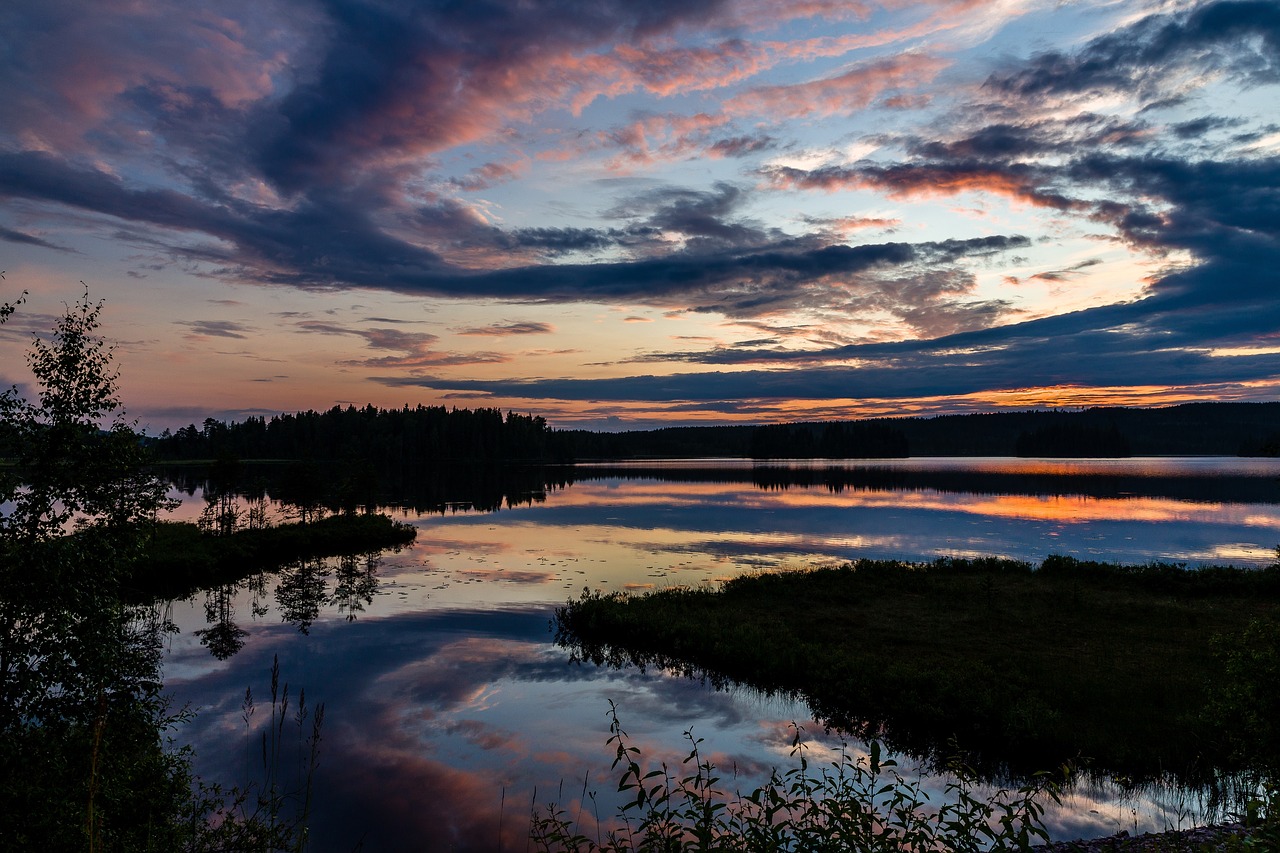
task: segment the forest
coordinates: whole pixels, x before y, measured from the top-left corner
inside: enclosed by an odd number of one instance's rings
[[[193,424],[171,433],[168,429],[149,443],[154,454],[160,460],[210,459],[229,457],[244,459],[314,459],[327,460],[356,459],[375,465],[415,465],[426,462],[541,461],[564,453],[560,436],[549,429],[544,418],[485,408],[475,410],[426,406],[380,409],[371,405],[361,408],[336,406],[322,413],[311,411],[225,423],[207,417],[199,429]]]
[[[422,405],[397,409],[341,407],[225,423],[212,418],[148,440],[152,451],[161,460],[215,459],[356,460],[377,467],[416,467],[424,464],[530,462],[562,464],[577,461],[665,458],[731,457],[765,459],[798,458],[900,458],[910,456],[1112,457],[1176,455],[1273,456],[1280,454],[1280,403],[1199,403],[1160,408],[1094,408],[1075,411],[1031,411],[761,425],[689,426],[612,433],[551,428],[544,417],[489,408],[464,409]]]

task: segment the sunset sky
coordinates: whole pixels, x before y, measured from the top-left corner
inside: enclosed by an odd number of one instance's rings
[[[22,352],[84,288],[104,303],[104,334],[115,342],[127,411],[151,429],[342,404],[492,406],[544,415],[555,425],[616,429],[668,423],[754,422],[1079,405],[1160,405],[1193,400],[1277,400],[1280,379],[1280,5],[1270,2],[1131,2],[738,0],[465,0],[10,0],[0,14],[0,302],[30,291],[25,305],[0,330],[0,383],[28,383]]]

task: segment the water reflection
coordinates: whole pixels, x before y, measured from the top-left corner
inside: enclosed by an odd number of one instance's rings
[[[537,607],[497,611],[411,614],[348,623],[338,618],[316,623],[305,637],[276,622],[254,625],[236,669],[211,666],[203,648],[175,648],[170,660],[170,681],[181,697],[202,696],[204,706],[187,732],[198,744],[198,770],[212,778],[239,778],[259,760],[257,735],[242,724],[238,699],[247,683],[257,691],[273,655],[279,655],[285,676],[327,707],[322,761],[314,784],[317,798],[313,834],[317,850],[453,849],[475,851],[524,849],[530,803],[556,800],[575,815],[581,807],[584,828],[590,832],[597,811],[606,820],[621,804],[606,742],[610,699],[619,706],[627,732],[649,761],[679,768],[687,750],[681,735],[691,727],[730,787],[748,790],[766,782],[771,769],[791,767],[792,722],[801,725],[815,763],[840,747],[840,735],[824,731],[798,703],[740,688],[722,691],[659,671],[609,670],[571,664],[546,641],[545,611]],[[1062,806],[1051,806],[1046,816],[1055,838],[1109,834],[1121,828],[1139,832],[1190,824],[1208,808],[1200,794],[1152,785],[1138,791],[1085,782],[1075,788]],[[936,803],[947,782],[905,756],[898,756],[903,774],[920,780]]]
[[[177,493],[193,499],[198,495],[216,508],[209,511],[215,516],[222,497],[230,492],[248,498],[250,503],[268,498],[282,511],[278,514],[296,519],[320,512],[350,512],[362,508],[393,508],[414,515],[470,511],[491,512],[543,502],[551,494],[573,483],[572,469],[564,466],[472,466],[444,465],[425,467],[406,466],[378,469],[344,463],[325,465],[309,462],[273,464],[243,463],[230,468],[213,465],[161,465],[161,471],[173,484]],[[248,512],[248,504],[239,509]]]
[[[235,608],[233,602],[234,585],[223,585],[205,592],[204,610],[208,626],[194,632],[201,642],[217,660],[225,660],[237,653],[244,646],[244,638],[248,636],[248,632],[235,623]]]
[[[378,572],[382,565],[382,556],[375,552],[331,558],[311,558],[288,563],[271,573],[259,572],[236,584],[221,585],[203,592],[203,604],[206,626],[191,631],[217,660],[226,660],[241,650],[249,633],[236,622],[237,609],[246,605],[250,618],[256,621],[270,613],[266,592],[269,581],[273,584],[272,597],[280,619],[295,626],[301,634],[309,634],[312,625],[326,608],[333,608],[337,616],[348,622],[354,621],[373,601],[379,587]]]
[[[367,605],[371,604],[379,584],[377,573],[381,565],[380,556],[376,553],[361,555],[346,555],[339,557],[335,575],[335,583],[329,601],[348,622],[354,621]]]
[[[316,849],[522,849],[534,789],[592,820],[595,805],[582,799],[584,776],[603,816],[613,812],[605,710],[615,700],[637,745],[676,766],[684,756],[681,734],[692,725],[722,768],[737,769],[745,789],[765,781],[771,767],[786,765],[791,720],[802,722],[815,744],[836,745],[801,704],[735,687],[724,692],[659,671],[572,666],[549,639],[551,607],[587,587],[606,590],[706,584],[756,568],[800,567],[866,557],[1006,556],[1037,561],[1052,553],[1136,563],[1157,559],[1261,565],[1272,563],[1280,536],[1280,464],[1275,460],[1164,461],[1124,460],[1092,466],[1076,462],[910,460],[890,465],[754,467],[747,462],[519,470],[513,480],[487,473],[471,484],[401,474],[366,499],[416,524],[419,540],[399,553],[301,562],[173,606],[180,627],[165,664],[168,688],[201,709],[190,729],[201,772],[211,779],[237,780],[256,762],[257,743],[240,720],[239,699],[278,655],[286,677],[328,708],[317,795]],[[1047,815],[1057,838],[1185,826],[1214,807],[1201,792],[1153,787],[1138,791],[1084,784]],[[182,482],[187,518],[199,515],[205,481],[188,469]],[[282,518],[290,512],[268,480],[259,511]],[[940,794],[945,783],[929,778],[930,791]]]

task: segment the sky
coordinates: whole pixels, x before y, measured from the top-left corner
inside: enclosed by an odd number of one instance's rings
[[[113,342],[128,414],[148,430],[341,405],[495,407],[545,416],[553,426],[621,429],[676,424],[766,422],[1034,408],[1280,399],[1280,5],[1272,2],[1035,2],[1031,0],[678,0],[440,0],[11,0],[0,10],[0,302],[29,295],[0,331],[0,383],[30,390],[23,353],[82,292],[104,302],[102,333]]]

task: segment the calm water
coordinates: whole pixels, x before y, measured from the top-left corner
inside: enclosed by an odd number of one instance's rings
[[[761,783],[772,766],[787,767],[794,722],[804,727],[816,755],[839,745],[797,704],[743,689],[726,693],[662,673],[606,670],[571,663],[547,630],[553,607],[586,588],[635,590],[712,583],[745,571],[836,563],[859,557],[1003,556],[1038,561],[1051,552],[1125,562],[1160,560],[1259,566],[1272,562],[1280,539],[1280,459],[1194,459],[1047,461],[1004,459],[901,460],[883,463],[778,463],[765,468],[734,460],[579,467],[563,486],[509,500],[500,511],[401,512],[420,532],[413,547],[369,560],[328,560],[265,578],[264,584],[172,604],[178,627],[165,664],[166,683],[178,701],[199,712],[178,736],[195,744],[200,774],[229,782],[261,778],[260,734],[267,717],[268,674],[275,656],[295,702],[298,687],[326,707],[313,825],[316,850],[523,850],[535,787],[539,801],[557,800],[577,815],[584,790],[597,792],[602,817],[613,813],[607,710],[613,701],[632,740],[650,756],[676,766],[688,751],[681,735],[690,728],[728,778],[736,770],[743,790]],[[1129,798],[1115,790],[1082,787],[1048,817],[1056,837],[1082,837],[1189,824],[1201,807],[1182,793],[1153,791]],[[246,724],[242,701],[251,686],[258,707]],[[179,512],[190,517],[200,510],[198,493]],[[594,806],[588,797],[581,820],[590,826]],[[940,791],[945,782],[925,777],[926,789]],[[212,618],[222,635],[207,633]]]

